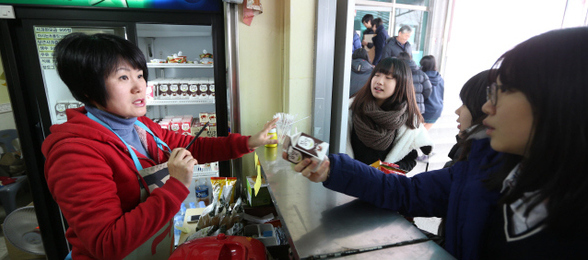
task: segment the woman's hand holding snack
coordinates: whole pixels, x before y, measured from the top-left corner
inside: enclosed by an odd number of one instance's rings
[[[273,139],[270,138],[272,137],[268,135],[268,132],[272,129],[276,127],[275,123],[280,119],[278,118],[274,118],[273,120],[265,124],[262,130],[256,134],[250,137],[248,141],[248,145],[249,149],[253,150],[260,146],[268,144],[277,144],[279,140]]]
[[[301,172],[302,175],[308,179],[313,182],[322,182],[326,181],[329,177],[330,165],[330,161],[326,157],[322,164],[318,167],[317,171],[311,171],[317,167],[318,162],[312,160],[307,157],[294,166],[294,170],[297,172]],[[283,159],[287,160],[288,154],[285,152],[283,152]]]
[[[194,167],[197,163],[197,159],[193,158],[190,152],[184,148],[175,148],[170,155],[168,162],[167,161],[170,176],[176,178],[181,182],[188,188],[189,188],[193,175]]]

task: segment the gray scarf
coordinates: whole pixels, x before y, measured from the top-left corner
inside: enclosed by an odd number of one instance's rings
[[[373,101],[368,101],[363,108],[363,116],[361,116],[357,113],[354,113],[352,118],[353,122],[353,126],[358,137],[366,146],[379,151],[385,150],[391,145],[395,138],[396,130],[406,123],[408,116],[406,113],[407,107],[406,101],[398,104],[390,111],[384,111]]]

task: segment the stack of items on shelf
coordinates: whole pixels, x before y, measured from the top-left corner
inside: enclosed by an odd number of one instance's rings
[[[153,119],[154,122],[158,123],[161,127],[163,129],[171,130],[184,135],[191,135],[193,136],[201,130],[208,121],[209,124],[200,136],[203,137],[217,137],[217,132],[216,113],[210,112],[200,112],[198,118],[194,118],[190,115],[178,116],[167,116],[161,119]]]
[[[81,102],[74,100],[68,100],[62,101],[64,100],[60,101],[57,101],[55,107],[56,120],[58,123],[62,123],[66,121],[67,121],[66,112],[65,114],[66,109],[74,109],[85,105]]]
[[[214,102],[215,98],[215,85],[213,77],[201,77],[197,78],[162,78],[150,80],[147,85],[147,100],[188,100],[207,103],[210,102]]]

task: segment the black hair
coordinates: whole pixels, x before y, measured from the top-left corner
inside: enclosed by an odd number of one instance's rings
[[[372,26],[375,26],[377,28],[381,26],[382,24],[383,26],[383,20],[381,18],[377,18],[372,21]]]
[[[430,71],[435,71],[437,70],[436,63],[435,59],[433,55],[425,55],[420,61],[421,69],[423,72]]]
[[[355,50],[352,55],[352,59],[361,59],[368,60],[369,58],[367,51],[363,48],[359,48]]]
[[[459,138],[458,145],[460,148],[460,153],[455,161],[462,161],[467,160],[471,147],[472,140],[468,140],[468,137],[479,132],[486,127],[481,122],[488,116],[482,111],[482,107],[486,101],[486,89],[489,84],[490,69],[479,73],[474,76],[467,81],[462,88],[459,95],[462,102],[470,112],[472,118],[471,125],[474,129],[467,129],[470,131],[462,131]]]
[[[397,58],[401,60],[408,61],[412,59],[410,54],[408,52],[404,52],[404,51],[398,54]]]
[[[502,91],[519,91],[523,93],[531,106],[533,117],[532,133],[527,145],[524,156],[511,158],[507,163],[513,164],[520,161],[520,169],[516,184],[503,198],[503,202],[511,203],[522,197],[525,192],[540,192],[530,200],[530,204],[526,213],[536,205],[545,201],[548,215],[545,220],[548,229],[558,233],[588,232],[588,223],[584,219],[588,214],[588,175],[585,171],[588,145],[588,119],[586,115],[588,108],[588,44],[588,26],[550,31],[531,38],[505,53],[494,65],[495,71],[490,78],[494,80],[500,77]],[[497,180],[503,180],[509,172],[503,170],[491,176]]]
[[[401,33],[401,32],[403,33],[412,32],[412,28],[410,26],[406,25],[402,25],[399,30],[398,32]]]
[[[372,14],[367,14],[363,16],[362,19],[362,23],[368,22],[369,20],[370,24],[372,22],[374,18]]]
[[[381,73],[387,75],[391,75],[396,81],[396,87],[392,96],[387,99],[381,106],[382,110],[389,111],[393,110],[397,105],[406,101],[408,118],[406,124],[409,128],[414,129],[418,128],[418,123],[423,121],[422,115],[420,114],[416,100],[411,70],[409,66],[404,62],[391,56],[380,61],[373,70],[366,84],[355,94],[355,98],[351,106],[351,110],[361,116],[363,116],[363,108],[365,103],[371,100],[375,100],[371,91],[371,83],[372,79],[376,73]]]
[[[145,57],[139,48],[129,41],[121,37],[110,34],[97,34],[89,35],[82,33],[72,33],[61,39],[55,47],[54,52],[54,59],[59,76],[67,86],[75,99],[87,105],[93,105],[93,102],[106,108],[106,103],[109,98],[105,85],[105,80],[116,68],[122,61],[126,61],[135,69],[143,70],[143,77],[148,81],[148,71]]]

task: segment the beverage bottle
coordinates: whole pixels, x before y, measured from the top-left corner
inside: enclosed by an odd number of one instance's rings
[[[207,206],[210,202],[210,192],[209,187],[206,182],[207,178],[198,178],[196,181],[195,189],[196,199],[197,203],[201,201],[203,201]]]
[[[277,132],[276,128],[274,128],[270,130],[267,135],[271,137],[269,138],[272,140],[277,140]],[[272,148],[277,147],[277,144],[267,144],[264,146]]]

